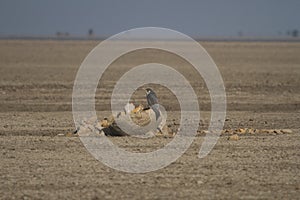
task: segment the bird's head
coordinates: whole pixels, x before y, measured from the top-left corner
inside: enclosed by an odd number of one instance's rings
[[[149,88],[146,89],[146,94],[151,94],[149,93],[153,92],[153,90]]]

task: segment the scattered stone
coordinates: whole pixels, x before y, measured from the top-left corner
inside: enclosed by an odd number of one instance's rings
[[[117,123],[115,123],[111,124],[109,127],[102,129],[102,130],[106,136],[128,136],[128,134],[123,131],[115,124]]]
[[[156,134],[156,136],[172,137],[176,136],[175,135],[175,133],[166,125],[165,124],[161,130],[161,133],[159,130]]]
[[[266,131],[268,132],[266,133],[272,134],[276,133],[275,132],[274,129],[270,129]],[[275,135],[276,135],[277,134],[275,134]]]
[[[282,134],[282,131],[280,129],[276,129],[275,128],[274,133],[278,134]]]
[[[231,129],[224,129],[224,131],[223,129],[221,133],[222,135],[226,134],[227,136],[227,134],[231,135],[235,132]]]
[[[234,141],[236,141],[240,140],[240,137],[236,134],[230,136],[229,135],[228,140]]]
[[[72,133],[67,133],[65,136],[70,137],[78,136],[79,132],[81,136],[87,136],[91,134],[111,136],[128,136],[128,134],[121,130],[121,129],[117,124],[126,122],[130,123],[134,123],[138,126],[132,126],[135,127],[130,134],[135,135],[141,134],[139,128],[150,124],[152,119],[155,119],[155,114],[151,108],[144,108],[141,104],[135,108],[133,103],[126,105],[123,111],[116,116],[115,117],[112,115],[100,121],[97,120],[97,118],[86,119],[82,121],[77,129]],[[291,129],[265,129],[243,128],[236,129],[212,130],[202,130],[196,131],[200,134],[210,134],[217,135],[219,134],[228,136],[228,140],[236,141],[239,140],[241,135],[248,135],[265,134],[274,135],[285,134],[289,134],[293,133]],[[177,132],[180,131],[174,118],[170,125],[166,124],[166,119],[162,118],[157,128],[157,132],[153,131],[149,131],[152,135],[168,137],[174,137]],[[227,118],[226,121],[230,121],[232,119]],[[2,127],[7,128],[8,126],[7,124]],[[254,119],[250,118],[249,121],[254,121]],[[58,134],[58,136],[64,136],[63,134]],[[267,124],[267,120],[263,123]]]
[[[281,130],[283,134],[292,134],[294,132],[290,129],[283,129]]]
[[[137,130],[139,126],[142,127],[147,125],[151,123],[151,120],[155,119],[155,114],[153,110],[149,108],[144,109],[142,105],[136,107],[132,104],[127,104],[122,112],[117,114],[116,119],[112,115],[107,118],[105,118],[99,122],[98,120],[93,118],[89,119],[84,119],[76,130],[80,136],[98,135],[115,136],[127,136],[130,134],[135,135],[142,134]],[[151,137],[156,134],[165,136],[169,137],[173,137],[174,133],[170,127],[166,123],[166,119],[162,116],[161,120],[158,126],[157,132],[153,131],[148,131],[153,135]],[[132,132],[128,134],[123,131],[118,125],[119,123],[124,124],[128,123],[132,123],[132,122],[138,126],[133,126]],[[72,137],[75,134],[73,133]]]
[[[199,185],[204,184],[204,182],[200,180],[198,180],[197,183]]]
[[[104,118],[100,123],[100,127],[107,128],[111,125],[111,122],[110,124],[107,118]],[[98,126],[98,123],[97,124]]]
[[[63,137],[61,136],[72,137],[77,137],[78,135],[79,134],[75,134],[71,132],[69,132],[64,135],[58,134],[57,136]]]
[[[129,114],[134,108],[135,110],[135,106],[131,103],[130,103],[126,104],[126,106],[124,108],[124,110],[125,114]]]
[[[236,131],[241,134],[246,134],[247,133],[247,129],[246,129],[241,128]]]
[[[257,133],[257,129],[254,129],[250,128],[249,130],[248,128],[248,133],[251,134],[256,134]]]
[[[177,126],[181,125],[180,124],[174,121],[173,124],[173,125]]]

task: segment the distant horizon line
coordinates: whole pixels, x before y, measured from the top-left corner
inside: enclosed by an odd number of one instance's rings
[[[226,41],[250,41],[248,42],[263,41],[270,42],[274,41],[291,42],[300,42],[300,37],[284,36],[193,36],[195,37],[189,36],[192,38],[197,41],[221,41],[219,42]],[[59,36],[53,35],[13,35],[15,34],[1,35],[0,33],[0,40],[97,40],[102,41],[110,37],[111,36],[98,35],[88,36],[81,36],[63,35]],[[153,40],[150,38],[143,38],[141,39],[132,39],[135,40]],[[165,39],[168,40],[176,40],[174,39]]]

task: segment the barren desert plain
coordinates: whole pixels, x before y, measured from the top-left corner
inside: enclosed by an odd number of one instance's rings
[[[188,78],[198,97],[201,114],[201,120],[197,136],[185,154],[169,166],[153,172],[138,174],[121,172],[111,168],[98,161],[87,151],[78,137],[68,137],[75,129],[72,113],[72,90],[77,71],[87,55],[100,41],[82,40],[0,40],[0,199],[218,199],[299,199],[300,193],[300,42],[223,42],[204,41],[200,43],[207,51],[218,66],[225,85],[227,100],[227,111],[224,129],[237,131],[240,140],[229,140],[230,133],[222,135],[209,155],[201,159],[197,157],[201,145],[210,119],[210,97],[204,82],[186,61],[171,53],[150,49],[130,53],[119,58],[110,66],[101,79],[96,94],[96,106],[98,118],[102,119],[110,114],[110,96],[116,82],[125,72],[135,66],[153,61],[174,67]],[[161,147],[173,138],[167,137],[156,137],[145,139],[126,136],[108,138],[126,151],[143,152],[152,151]],[[177,100],[170,91],[157,85],[150,85],[156,92],[161,103],[168,111],[167,123],[172,127],[179,124],[180,108]],[[137,103],[146,104],[145,96],[141,88],[131,98]],[[242,134],[236,130],[247,128],[261,130],[253,134]]]

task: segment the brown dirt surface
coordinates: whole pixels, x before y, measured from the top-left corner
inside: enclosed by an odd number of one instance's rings
[[[0,40],[0,170],[0,199],[216,199],[298,199],[300,195],[300,73],[300,43],[294,42],[201,42],[218,66],[226,87],[227,99],[227,115],[224,129],[236,130],[241,128],[266,129],[292,129],[292,134],[238,134],[239,140],[229,140],[227,135],[221,136],[214,148],[207,157],[200,160],[197,156],[205,134],[199,134],[187,152],[180,158],[169,166],[154,172],[142,174],[131,174],[117,171],[106,166],[92,157],[83,145],[78,137],[66,137],[57,135],[71,132],[75,129],[72,114],[72,91],[76,73],[81,63],[88,53],[97,45],[99,41]],[[110,115],[110,95],[115,83],[125,71],[139,64],[155,61],[172,66],[189,79],[197,94],[201,111],[201,120],[199,131],[206,130],[210,117],[210,99],[204,81],[193,70],[186,61],[169,53],[152,50],[145,50],[141,52],[134,52],[120,58],[114,62],[101,78],[96,95],[96,105],[98,117],[102,118]],[[109,138],[116,144],[129,151],[146,152],[160,148],[173,138],[157,137],[147,139],[129,137]],[[153,85],[155,91],[168,112],[168,124],[177,127],[180,114],[177,100],[168,89]],[[138,90],[132,97],[134,101],[145,105],[146,101],[142,90]]]

